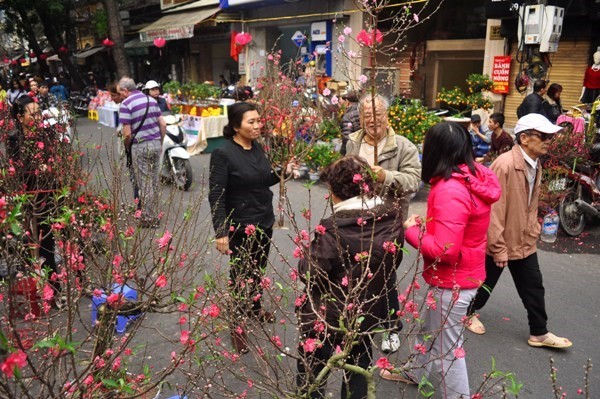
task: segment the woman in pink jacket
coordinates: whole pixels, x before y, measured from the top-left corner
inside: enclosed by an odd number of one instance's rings
[[[453,122],[443,122],[431,127],[425,136],[422,165],[422,180],[431,184],[424,231],[422,227],[423,220],[417,215],[412,215],[405,223],[407,243],[421,250],[424,261],[423,279],[429,284],[423,312],[420,316],[424,321],[415,346],[416,350],[412,362],[401,371],[392,373],[383,372],[382,377],[408,383],[419,383],[425,376],[431,383],[441,398],[470,398],[468,378],[462,345],[466,311],[478,288],[485,279],[485,265],[486,235],[490,218],[490,206],[500,198],[501,190],[498,180],[494,173],[474,161],[469,133],[461,126]]]

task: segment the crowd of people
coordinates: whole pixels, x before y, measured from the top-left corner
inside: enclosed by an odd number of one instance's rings
[[[409,384],[419,384],[425,377],[448,398],[470,398],[467,368],[462,349],[464,328],[478,335],[486,332],[478,313],[486,304],[504,269],[508,268],[527,312],[530,334],[526,342],[533,347],[568,348],[573,343],[548,331],[544,288],[538,260],[536,242],[541,230],[537,217],[541,172],[539,158],[547,152],[550,140],[562,129],[541,113],[544,106],[554,113],[560,104],[560,86],[550,86],[549,94],[554,103],[534,97],[525,99],[514,133],[515,139],[504,130],[504,114],[490,114],[485,132],[479,115],[472,115],[470,130],[455,122],[440,122],[426,132],[421,161],[416,145],[395,133],[388,123],[388,101],[381,95],[347,96],[352,114],[345,122],[353,127],[345,139],[344,157],[322,170],[321,179],[329,188],[332,214],[319,222],[320,229],[298,262],[298,274],[304,283],[304,301],[296,304],[300,331],[297,384],[300,392],[314,398],[323,398],[325,380],[316,380],[329,360],[342,348],[347,349],[347,363],[366,368],[372,364],[371,334],[383,330],[381,350],[386,354],[399,350],[402,325],[396,275],[401,266],[404,241],[421,251],[423,258],[422,276],[427,284],[427,300],[437,305],[426,307],[409,364],[381,370],[382,378]],[[276,321],[273,313],[264,307],[261,297],[275,218],[270,187],[280,182],[257,139],[262,135],[262,125],[257,105],[241,100],[228,108],[228,124],[224,130],[225,143],[210,154],[209,198],[218,252],[230,256],[230,292],[238,319],[230,326],[233,347],[241,354],[249,351],[246,318],[267,324]],[[122,137],[130,150],[132,178],[141,228],[159,226],[158,202],[159,154],[166,128],[157,81],[148,81],[141,92],[132,78],[124,77],[108,88],[114,103],[118,103]],[[18,124],[9,147],[14,158],[19,157],[18,146],[28,128],[28,121],[39,117],[48,83],[33,79],[25,87],[15,79],[6,95]],[[346,372],[342,398],[364,398],[367,394],[367,380],[360,373]],[[426,215],[409,214],[409,200],[423,182],[430,184]],[[355,294],[364,318],[354,326],[357,334],[348,342],[347,331],[338,324],[354,313],[347,300]],[[308,340],[319,341],[317,351],[302,344]],[[487,154],[477,153],[479,144],[490,144]],[[539,96],[545,85],[534,85],[534,95]],[[52,250],[54,242],[42,243],[42,250]],[[292,174],[292,163],[284,173]]]

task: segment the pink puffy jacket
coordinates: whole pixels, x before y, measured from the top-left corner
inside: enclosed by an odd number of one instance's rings
[[[405,231],[407,242],[416,248],[420,248],[424,258],[424,266],[423,277],[428,284],[443,288],[452,288],[456,286],[465,289],[478,288],[486,278],[485,262],[487,231],[490,220],[490,206],[499,199],[501,194],[501,187],[495,174],[487,168],[478,164],[476,176],[473,176],[465,164],[460,167],[464,174],[454,172],[450,179],[432,178],[427,211],[426,231],[420,240],[420,226],[413,226]]]

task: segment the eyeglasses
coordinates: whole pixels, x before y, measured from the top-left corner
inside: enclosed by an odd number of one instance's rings
[[[543,133],[539,132],[532,132],[527,135],[532,136],[537,136],[543,142],[547,141],[553,138],[554,135],[552,134]]]

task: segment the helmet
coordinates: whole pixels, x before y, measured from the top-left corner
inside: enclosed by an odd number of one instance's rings
[[[309,66],[314,67],[316,65],[314,60],[312,60],[309,62]]]
[[[160,86],[157,82],[153,80],[150,80],[145,84],[144,89],[147,90],[155,88],[159,88]]]

